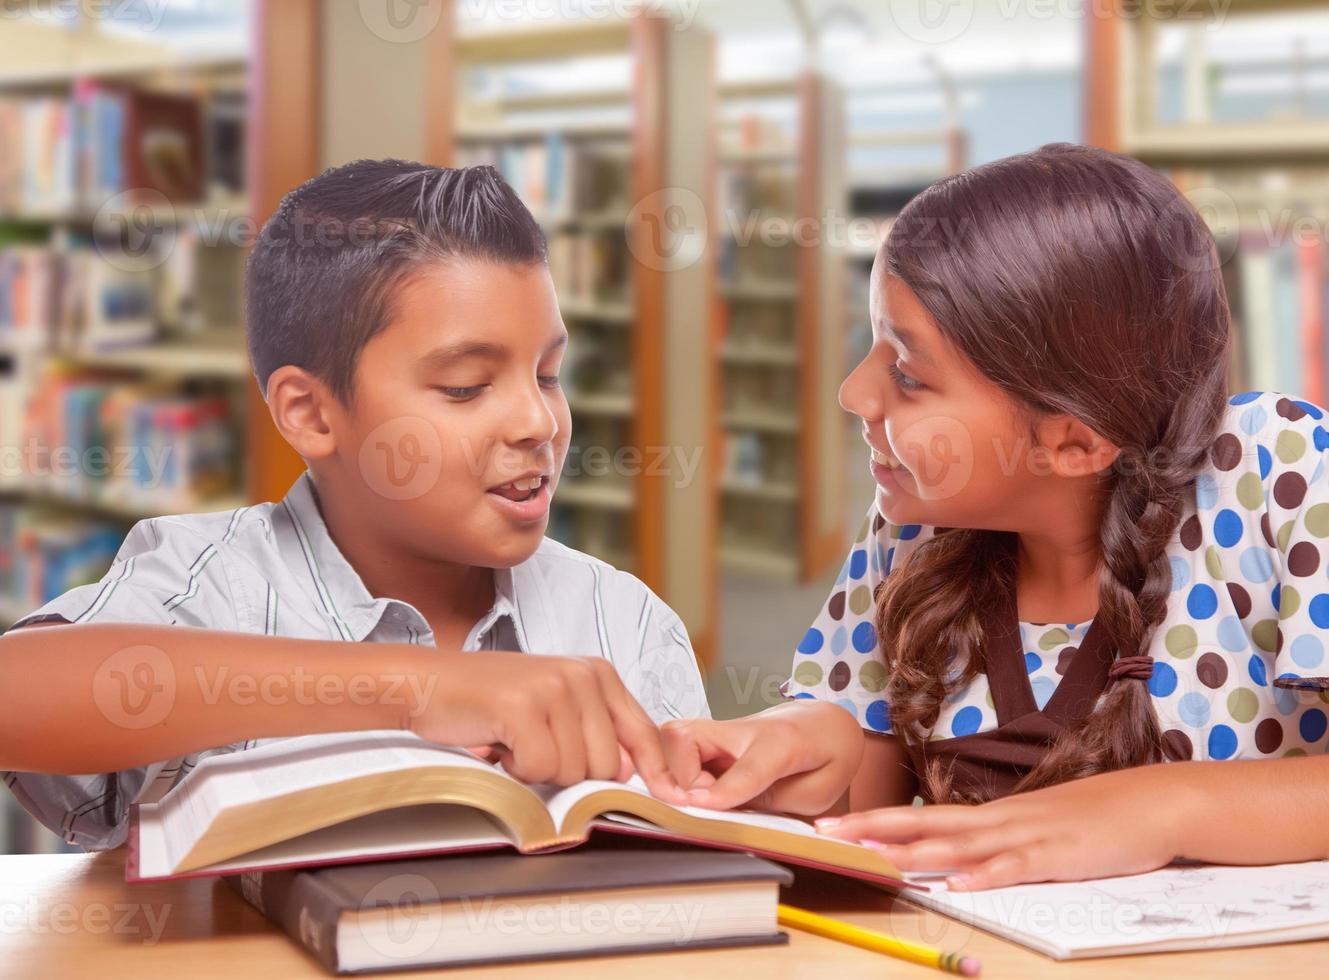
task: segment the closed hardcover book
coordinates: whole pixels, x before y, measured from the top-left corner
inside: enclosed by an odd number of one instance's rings
[[[774,944],[788,941],[777,925],[778,888],[793,881],[789,871],[749,855],[660,848],[588,850],[530,857],[494,854],[343,865],[314,870],[253,872],[227,878],[227,883],[332,973],[344,974],[403,969],[744,945]]]

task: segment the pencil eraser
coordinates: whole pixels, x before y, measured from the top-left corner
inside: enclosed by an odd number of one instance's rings
[[[959,970],[960,974],[968,977],[976,977],[980,975],[981,971],[981,963],[976,959],[972,957],[963,957],[959,964]]]

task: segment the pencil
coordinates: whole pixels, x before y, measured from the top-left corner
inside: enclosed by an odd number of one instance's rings
[[[778,921],[782,925],[922,965],[934,967],[944,971],[969,977],[978,977],[981,971],[981,963],[973,957],[945,953],[929,947],[904,941],[879,932],[863,928],[782,903],[778,907]]]

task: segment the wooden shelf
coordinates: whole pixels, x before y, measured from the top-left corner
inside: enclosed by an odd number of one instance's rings
[[[800,564],[794,548],[794,542],[789,542],[789,549],[782,551],[758,546],[727,543],[721,546],[721,561],[726,571],[748,577],[762,578],[780,582],[794,582],[800,578]]]
[[[189,225],[199,229],[217,231],[221,222],[246,221],[249,217],[249,205],[245,198],[207,202],[177,204],[117,202],[115,207],[105,206],[101,208],[76,208],[58,211],[32,211],[0,212],[0,223],[41,224],[87,226],[119,220],[123,221],[149,219],[154,226]]]
[[[792,482],[783,482],[765,481],[758,483],[750,483],[730,479],[722,482],[721,487],[722,492],[730,496],[755,498],[760,500],[787,503],[796,503],[801,495],[797,484]]]
[[[36,505],[48,505],[63,509],[72,509],[110,518],[134,521],[154,517],[193,513],[207,513],[231,510],[245,506],[248,501],[241,495],[230,495],[198,500],[185,500],[150,494],[73,491],[61,488],[57,481],[31,481],[0,487],[0,496],[9,496]]]
[[[547,125],[473,126],[458,127],[455,138],[461,142],[475,142],[542,141],[553,135],[572,138],[628,139],[631,134],[630,127],[624,124],[608,122],[587,122]]]
[[[251,380],[252,374],[248,354],[243,342],[243,331],[237,329],[205,333],[196,338],[181,339],[145,346],[98,352],[55,352],[50,357],[87,367],[126,370],[172,379],[203,378],[220,378],[239,382]]]
[[[602,479],[577,478],[563,481],[559,484],[554,497],[555,505],[603,509],[613,511],[631,512],[635,502],[631,484],[620,484]]]
[[[798,416],[792,413],[785,413],[769,410],[749,410],[726,411],[720,419],[724,428],[788,435],[798,435],[800,431],[800,422]]]
[[[625,302],[603,301],[591,299],[582,299],[575,297],[561,297],[559,301],[560,312],[564,318],[570,318],[625,325],[631,324],[636,316],[633,305]]]
[[[628,418],[634,414],[635,408],[632,395],[622,393],[581,393],[570,391],[567,396],[570,408],[575,415]]]
[[[724,362],[732,364],[795,367],[799,361],[798,352],[795,347],[787,345],[765,344],[737,344],[733,342],[727,342],[721,347],[720,356]]]
[[[799,289],[797,281],[772,281],[748,280],[722,283],[719,289],[720,294],[727,299],[742,301],[765,302],[792,302],[798,300]]]

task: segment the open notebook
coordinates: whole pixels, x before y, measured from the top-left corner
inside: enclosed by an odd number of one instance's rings
[[[1271,944],[1329,937],[1329,860],[1261,867],[1174,865],[1147,873],[1079,882],[1022,885],[970,893],[948,891],[940,881],[921,876],[916,879],[934,886],[928,892],[908,891],[904,898],[1060,960],[1155,952]]]
[[[127,877],[132,881],[349,862],[435,853],[507,848],[530,854],[583,844],[592,832],[622,833],[746,851],[892,885],[902,885],[898,871],[877,851],[822,836],[802,820],[764,814],[673,806],[651,796],[641,782],[587,781],[568,788],[525,784],[460,750],[436,745],[408,733],[394,731],[308,736],[280,740],[243,752],[208,757],[158,802],[137,805],[131,812]]]

